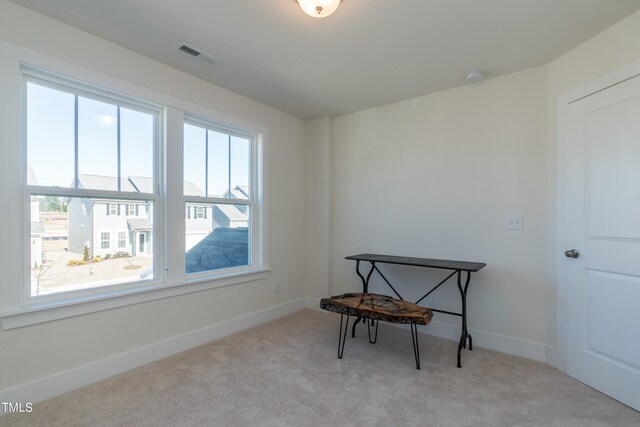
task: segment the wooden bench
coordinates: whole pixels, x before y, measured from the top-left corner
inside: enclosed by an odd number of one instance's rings
[[[413,303],[383,295],[366,293],[345,293],[345,294],[322,299],[319,305],[321,309],[341,314],[341,320],[339,334],[338,359],[342,359],[350,316],[357,317],[356,323],[364,319],[368,329],[369,342],[373,344],[377,342],[378,323],[382,320],[390,323],[409,324],[411,328],[412,341],[417,369],[420,369],[420,362],[417,327],[419,325],[426,325],[430,322],[433,315],[429,308],[419,306]],[[375,334],[372,340],[371,329],[375,325]],[[343,316],[347,316],[345,325],[343,331]]]

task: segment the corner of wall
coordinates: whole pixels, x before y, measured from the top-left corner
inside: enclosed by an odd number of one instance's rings
[[[317,298],[329,295],[330,291],[331,251],[333,244],[333,167],[333,119],[329,117],[323,117],[306,122],[305,139],[307,153],[306,160],[306,190],[305,209],[306,223],[305,232],[306,236],[305,273],[306,297]]]

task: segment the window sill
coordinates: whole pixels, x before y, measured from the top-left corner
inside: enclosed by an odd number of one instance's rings
[[[7,330],[76,316],[136,304],[162,299],[185,294],[213,289],[221,287],[263,279],[268,277],[269,267],[256,271],[237,273],[222,277],[214,278],[199,278],[195,280],[190,280],[175,284],[161,284],[150,287],[125,291],[115,294],[102,295],[85,298],[80,298],[70,301],[58,302],[24,307],[18,310],[0,313],[0,323],[3,329]]]

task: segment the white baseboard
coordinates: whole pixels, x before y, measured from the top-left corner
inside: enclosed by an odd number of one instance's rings
[[[548,346],[546,354],[546,363],[554,367],[562,372],[566,372],[566,361],[561,352],[557,347]]]
[[[547,346],[543,344],[499,334],[472,329],[468,329],[473,338],[473,346],[475,346],[522,357],[546,363]],[[460,325],[435,320],[430,322],[426,327],[420,327],[418,332],[454,341],[459,343],[461,331]],[[393,326],[409,329],[408,325],[390,324]]]
[[[198,346],[226,336],[293,313],[305,308],[305,298],[300,298],[295,300],[235,318],[142,347],[33,381],[0,391],[0,402],[27,402],[36,403],[141,366]],[[4,412],[0,406],[0,415]]]

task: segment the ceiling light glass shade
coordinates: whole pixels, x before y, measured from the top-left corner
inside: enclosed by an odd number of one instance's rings
[[[298,2],[303,11],[309,15],[316,18],[322,18],[330,15],[335,12],[339,5],[341,0],[298,0]]]

